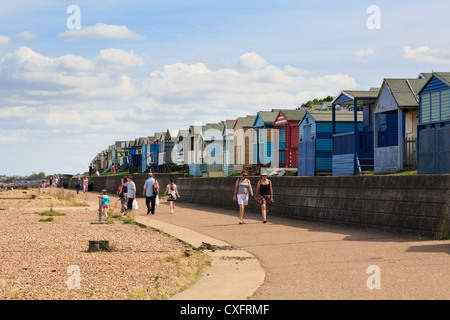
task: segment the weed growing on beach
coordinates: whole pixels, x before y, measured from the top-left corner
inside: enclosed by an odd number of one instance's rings
[[[51,216],[49,217],[56,216],[66,216],[66,214],[64,213],[53,210],[53,208],[48,209],[50,210],[46,210],[40,213],[39,214],[39,215],[44,216]]]
[[[59,189],[55,194],[56,199],[57,199],[66,204],[66,206],[80,207],[81,206],[89,206],[86,195],[84,195],[84,199],[77,199],[74,193],[66,193],[63,189]]]
[[[127,224],[136,225],[137,223],[134,219],[127,217],[123,217],[119,220],[123,221],[124,224]]]
[[[54,218],[52,217],[50,217],[46,219],[43,218],[38,221],[40,222],[50,222],[54,221]]]

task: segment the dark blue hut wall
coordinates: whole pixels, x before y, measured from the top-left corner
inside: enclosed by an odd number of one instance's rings
[[[418,174],[446,174],[450,173],[450,120],[449,122],[429,125],[419,127],[418,134]]]
[[[381,113],[377,114],[378,120],[378,143],[377,147],[383,147],[398,146],[398,113]],[[405,124],[406,118],[403,112],[403,128],[405,128]],[[405,133],[403,129],[403,138]]]

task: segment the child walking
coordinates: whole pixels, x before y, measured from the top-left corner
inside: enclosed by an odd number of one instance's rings
[[[176,184],[175,184],[173,179],[170,179],[170,184],[167,185],[164,195],[165,197],[167,193],[168,195],[168,199],[170,206],[170,211],[171,215],[174,211],[175,203],[177,197],[180,197]]]
[[[108,220],[108,216],[107,211],[109,206],[110,200],[110,199],[107,194],[107,190],[103,189],[101,193],[102,195],[102,209],[103,213],[105,216],[105,220]]]

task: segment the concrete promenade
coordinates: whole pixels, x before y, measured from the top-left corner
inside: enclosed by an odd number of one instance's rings
[[[178,202],[174,213],[170,215],[168,204],[163,198],[154,215],[146,215],[145,199],[139,198],[139,209],[136,213],[136,222],[165,232],[197,247],[204,243],[210,244],[215,251],[205,250],[213,259],[212,265],[206,269],[202,278],[187,290],[173,297],[173,299],[254,299],[258,300],[359,299],[450,299],[450,240],[432,241],[394,234],[333,226],[287,219],[268,215],[268,223],[263,224],[260,214],[246,213],[244,225],[238,225],[238,206],[235,211],[216,208],[210,208]],[[380,289],[373,288],[378,284]]]

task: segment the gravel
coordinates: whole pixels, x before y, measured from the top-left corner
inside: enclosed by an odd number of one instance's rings
[[[98,218],[97,194],[77,195],[69,199],[59,200],[55,197],[55,189],[50,196],[47,189],[43,195],[35,189],[25,191],[21,190],[5,191],[0,192],[0,222],[2,234],[0,238],[0,299],[43,300],[74,300],[96,299],[100,300],[147,299],[165,299],[193,282],[206,262],[204,255],[199,252],[188,257],[184,254],[185,246],[180,242],[154,231],[130,224],[125,224],[117,218],[112,218],[113,224],[93,224]],[[88,252],[89,244],[91,240],[108,240],[111,246],[111,252]],[[53,216],[53,222],[40,222],[44,217],[40,213],[51,208],[66,215],[62,216]],[[32,194],[37,195],[36,199],[31,199]]]

